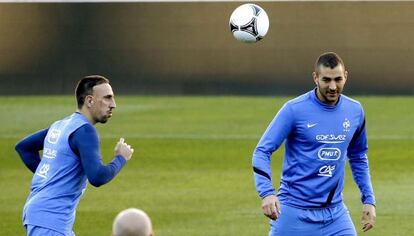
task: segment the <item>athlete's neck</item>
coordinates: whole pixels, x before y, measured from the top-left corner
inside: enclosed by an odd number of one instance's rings
[[[93,118],[90,112],[83,107],[81,109],[77,109],[77,112],[85,116],[92,125],[95,125],[97,122]]]

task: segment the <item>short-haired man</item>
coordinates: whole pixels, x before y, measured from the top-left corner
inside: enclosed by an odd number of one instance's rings
[[[103,164],[100,154],[100,143],[97,132],[94,126],[97,123],[106,123],[116,106],[113,92],[108,80],[104,76],[93,75],[85,77],[78,82],[76,89],[77,111],[64,119],[56,121],[48,128],[39,131],[23,139],[17,143],[15,148],[25,165],[34,173],[30,192],[23,210],[23,222],[28,236],[70,236],[74,235],[72,228],[74,223],[76,208],[85,189],[87,180],[93,185],[97,187],[107,183],[113,179],[131,157],[134,150],[121,138],[115,147],[115,158],[107,165]],[[43,149],[42,159],[39,153]]]
[[[316,85],[315,89],[285,103],[268,127],[257,145],[253,155],[253,167],[256,189],[262,199],[262,209],[264,214],[271,219],[271,228],[269,236],[298,236],[331,236],[357,235],[348,211],[342,200],[342,193],[344,182],[344,175],[346,160],[348,159],[355,181],[360,189],[363,208],[362,228],[365,232],[374,226],[376,214],[375,207],[375,199],[370,178],[367,154],[367,143],[364,112],[360,103],[341,94],[347,79],[348,73],[342,60],[336,53],[328,52],[319,56],[314,66],[313,79]],[[283,161],[282,174],[279,191],[277,195],[272,183],[272,176],[270,162],[271,155],[285,140],[285,157]]]
[[[122,211],[118,214],[114,220],[112,230],[112,236],[154,236],[151,220],[145,212],[139,209],[134,208],[130,208]]]

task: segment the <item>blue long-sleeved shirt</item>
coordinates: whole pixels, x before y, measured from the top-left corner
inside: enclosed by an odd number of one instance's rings
[[[73,113],[73,114],[61,120],[54,122],[49,129],[42,130],[21,140],[16,146],[16,149],[20,155],[22,160],[30,170],[34,171],[30,192],[23,210],[23,225],[29,224],[54,230],[65,235],[72,235],[72,229],[75,218],[76,208],[85,189],[87,180],[95,186],[99,186],[108,182],[119,172],[126,162],[122,156],[116,156],[110,164],[104,165],[100,157],[99,140],[95,127],[89,122],[87,118],[80,113]],[[43,149],[42,158],[40,158],[39,151]]]
[[[70,146],[74,153],[78,155],[80,159],[88,180],[92,185],[97,187],[109,182],[122,168],[126,162],[124,158],[120,155],[115,157],[112,162],[107,165],[103,164],[100,154],[99,142],[96,130],[91,124],[85,124],[75,131],[70,137],[69,142]],[[49,129],[47,128],[39,131],[22,139],[16,144],[15,148],[25,165],[34,173],[39,164],[41,159],[39,153],[39,151],[43,150],[43,143]]]
[[[277,193],[272,183],[271,156],[285,140],[285,155],[283,163],[280,187],[277,194],[280,201],[285,204],[303,208],[312,208],[327,207],[341,203],[346,160],[349,159],[350,166],[355,180],[361,192],[361,199],[364,204],[376,204],[370,178],[367,154],[368,148],[367,144],[364,112],[360,103],[345,96],[341,95],[337,104],[333,106],[320,102],[315,93],[317,91],[313,90],[285,103],[270,124],[260,140],[254,152],[252,161],[256,188],[260,198]]]

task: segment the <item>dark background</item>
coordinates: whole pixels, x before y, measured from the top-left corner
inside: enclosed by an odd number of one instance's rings
[[[110,79],[117,94],[232,94],[259,95],[282,95],[299,94],[314,87],[311,76],[315,59],[324,51],[335,51],[343,57],[350,74],[345,93],[364,95],[414,95],[413,83],[414,61],[414,2],[258,2],[266,11],[270,19],[269,32],[263,40],[254,44],[246,44],[236,41],[229,31],[228,22],[231,13],[242,2],[219,2],[165,3],[0,3],[0,91],[2,95],[23,94],[72,94],[76,82],[85,75],[100,74]]]

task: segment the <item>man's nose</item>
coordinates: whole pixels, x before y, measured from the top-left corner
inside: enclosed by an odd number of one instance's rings
[[[332,80],[329,84],[329,89],[332,90],[336,90],[337,88],[337,86],[335,82],[333,81]]]

